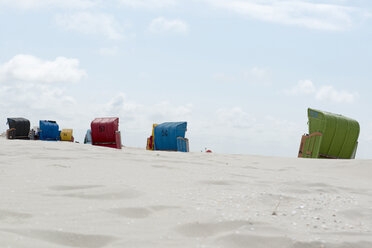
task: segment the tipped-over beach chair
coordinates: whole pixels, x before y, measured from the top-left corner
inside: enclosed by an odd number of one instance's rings
[[[316,110],[308,108],[308,118],[309,134],[302,135],[298,157],[309,158],[320,158],[343,159],[354,159],[355,157],[358,144],[358,140],[360,129],[359,123],[355,120],[344,116],[323,111]]]

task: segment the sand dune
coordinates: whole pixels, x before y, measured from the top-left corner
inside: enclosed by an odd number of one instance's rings
[[[372,160],[312,160],[239,155],[161,152],[130,148],[119,150],[72,143],[8,140],[0,137],[0,247],[94,247],[202,247],[241,248],[245,247],[270,248],[368,248],[372,247]]]

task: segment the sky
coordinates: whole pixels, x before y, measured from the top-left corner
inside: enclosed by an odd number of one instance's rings
[[[361,127],[357,157],[363,159],[372,158],[372,81],[372,1],[366,0],[129,0],[0,0],[0,121],[0,132],[6,131],[6,117],[25,117],[35,126],[43,119],[55,120],[61,128],[73,128],[75,139],[81,142],[94,117],[119,116],[123,145],[131,147],[146,147],[146,137],[151,135],[152,124],[168,121],[187,121],[190,150],[196,152],[204,151],[206,147],[217,153],[248,154],[271,156],[296,157],[302,135],[307,132],[307,107],[344,115],[357,120]]]

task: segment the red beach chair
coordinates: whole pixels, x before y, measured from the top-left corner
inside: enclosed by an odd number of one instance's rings
[[[114,148],[121,149],[121,135],[119,129],[119,118],[115,117],[111,117],[113,118],[97,118],[92,121],[91,125],[92,145],[102,146]]]

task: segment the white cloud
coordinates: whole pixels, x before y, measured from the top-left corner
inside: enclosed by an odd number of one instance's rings
[[[297,124],[290,121],[273,116],[256,116],[246,109],[239,106],[228,107],[217,109],[204,116],[194,117],[190,123],[190,132],[188,136],[190,139],[190,147],[195,148],[202,148],[207,147],[217,152],[230,153],[242,153],[285,156],[289,154],[295,156],[298,148],[298,143],[302,134],[303,124]]]
[[[76,102],[72,97],[67,95],[63,89],[49,85],[46,85],[34,83],[22,83],[18,82],[13,84],[10,86],[4,86],[0,88],[0,94],[2,95],[2,99],[7,99],[6,103],[2,102],[3,105],[13,106],[21,108],[28,108],[36,110],[45,108],[49,108],[55,110],[54,106],[61,106],[60,110],[67,107],[69,105],[74,105]]]
[[[312,81],[310,80],[300,80],[297,85],[292,88],[292,89],[284,91],[288,94],[291,95],[311,94],[313,94],[316,90],[316,89]]]
[[[138,8],[157,9],[172,6],[173,6],[178,2],[175,0],[118,0],[118,1],[120,4],[134,8]]]
[[[83,111],[77,107],[77,103],[75,99],[67,93],[70,91],[65,89],[68,84],[52,84],[56,83],[78,82],[86,75],[85,71],[79,68],[79,61],[76,59],[70,59],[63,57],[58,57],[54,60],[50,61],[41,59],[31,55],[25,55],[21,54],[15,56],[7,62],[0,65],[0,107],[3,111],[0,115],[1,118],[12,116],[28,116],[34,118],[58,118],[73,121],[76,116],[82,116]]]
[[[158,33],[171,32],[175,33],[184,34],[188,33],[189,28],[187,23],[181,20],[176,19],[170,20],[167,19],[163,17],[159,17],[154,19],[153,19],[149,26],[149,31],[153,33]]]
[[[78,9],[84,9],[93,7],[98,5],[100,1],[101,0],[0,0],[0,5],[2,5],[15,8],[30,9],[49,8],[57,8]]]
[[[190,117],[192,110],[192,105],[177,106],[168,102],[163,102],[155,103],[149,106],[138,103],[128,100],[124,93],[118,93],[114,98],[105,105],[104,110],[105,114],[118,115],[121,117],[126,124],[126,128],[137,129],[142,129],[150,127],[152,123],[159,123],[167,121],[183,121]]]
[[[251,68],[248,72],[248,74],[249,74],[257,78],[262,78],[266,77],[267,73],[267,71],[265,69],[257,67],[255,67]]]
[[[312,96],[316,99],[320,101],[326,101],[334,103],[353,103],[359,94],[356,92],[351,92],[344,90],[338,90],[333,87],[328,85],[317,87],[314,84],[311,80],[301,80],[293,88],[284,91],[284,94],[297,96],[302,95],[307,95]]]
[[[72,123],[76,122],[76,117],[79,116],[80,120],[84,113],[81,108],[79,108],[75,99],[67,93],[70,92],[62,88],[47,84],[40,84],[32,82],[13,82],[11,85],[0,86],[0,108],[3,110],[0,114],[1,119],[5,119],[7,117],[18,116],[22,116],[30,119],[33,125],[37,125],[39,119],[54,119]],[[71,123],[71,127],[75,125]]]
[[[232,108],[222,108],[217,110],[216,113],[217,120],[216,123],[222,126],[226,126],[230,128],[244,129],[252,127],[255,123],[256,119],[244,111],[239,107],[234,107]]]
[[[124,38],[123,31],[123,27],[118,23],[116,21],[114,17],[110,15],[102,13],[80,12],[72,14],[57,15],[55,18],[56,23],[60,26],[67,30],[70,30],[80,32],[84,34],[98,35],[102,35],[112,40],[119,40]]]
[[[79,81],[86,75],[85,71],[79,68],[79,60],[62,57],[57,57],[54,61],[43,60],[34,56],[30,55],[21,54],[15,56],[6,63],[0,65],[0,82],[17,81],[30,81],[47,83],[60,82],[75,82]]]
[[[369,14],[358,8],[345,6],[340,4],[326,3],[318,3],[310,1],[300,0],[268,0],[264,1],[260,0],[204,0],[212,6],[228,10],[250,18],[257,19],[263,21],[288,25],[300,26],[307,28],[323,30],[343,30],[351,28],[358,18],[366,18]]]
[[[179,9],[181,4],[185,6],[192,5],[192,8],[199,7],[204,8],[206,4],[214,8],[225,10],[250,18],[268,22],[302,27],[321,30],[336,30],[336,31],[349,29],[362,20],[372,17],[372,14],[366,10],[348,5],[349,1],[337,1],[327,0],[323,1],[299,0],[198,0],[189,2],[178,0],[114,0],[114,6],[125,6],[137,9],[148,9],[157,11],[160,9],[177,6]],[[105,6],[112,3],[105,2],[101,0],[0,0],[0,6],[28,9],[53,8],[76,9],[86,9]]]
[[[332,86],[323,86],[319,88],[319,89],[316,93],[316,99],[324,101],[329,101],[337,103],[344,103],[342,102],[349,103],[353,103],[355,99],[356,99],[358,95],[357,93],[353,93],[343,90],[337,90]]]

